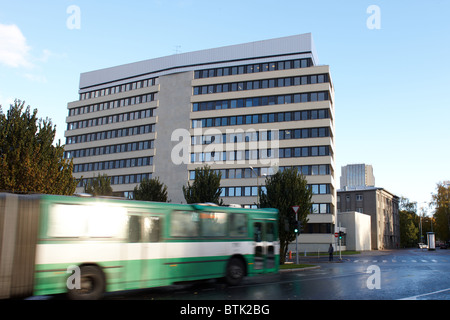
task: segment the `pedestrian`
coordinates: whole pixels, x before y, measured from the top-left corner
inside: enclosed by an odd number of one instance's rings
[[[334,249],[331,243],[328,250],[329,256],[329,261],[333,261],[333,255]]]

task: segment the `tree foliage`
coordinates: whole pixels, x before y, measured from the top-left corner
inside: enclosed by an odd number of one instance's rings
[[[185,199],[188,203],[214,203],[219,205],[223,205],[223,201],[220,197],[221,191],[220,185],[221,177],[221,173],[219,172],[217,173],[213,170],[207,165],[203,166],[205,167],[195,169],[195,179],[192,185],[188,182],[187,186],[183,186],[183,192]]]
[[[16,100],[5,115],[0,105],[0,190],[15,192],[25,192],[51,194],[72,195],[75,190],[77,182],[72,175],[73,165],[72,161],[64,159],[64,147],[59,143],[55,146],[53,142],[55,138],[56,128],[48,117],[44,120],[37,118],[37,108],[30,112],[30,106],[25,107],[25,102]]]
[[[400,227],[400,247],[412,247],[416,246],[419,241],[419,229],[420,217],[416,214],[417,208],[417,202],[411,202],[407,199],[402,197],[400,201],[399,219]]]
[[[113,195],[113,190],[111,186],[111,178],[109,177],[105,174],[102,175],[98,174],[98,176],[86,182],[84,186],[84,192],[90,194],[94,196],[109,196]]]
[[[435,209],[434,217],[436,222],[435,227],[436,234],[436,238],[445,241],[450,241],[450,185],[445,185],[442,183],[437,184],[437,185],[437,192],[432,197],[432,204],[434,205]]]
[[[307,216],[310,212],[312,204],[311,200],[312,196],[312,191],[308,188],[306,178],[295,168],[288,168],[283,171],[279,171],[275,174],[265,179],[266,193],[262,192],[261,187],[259,190],[261,208],[275,208],[279,210],[279,228],[280,250],[280,262],[283,263],[288,249],[288,244],[296,239],[294,229],[296,225],[297,218],[305,226],[308,220]],[[296,216],[292,208],[294,206],[300,206]]]
[[[159,180],[158,176],[157,178],[148,179],[144,179],[139,186],[134,187],[134,199],[137,200],[151,201],[164,202],[168,202],[168,197],[167,186]]]

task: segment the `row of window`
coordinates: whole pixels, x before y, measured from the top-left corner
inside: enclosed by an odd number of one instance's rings
[[[199,95],[230,92],[239,91],[263,89],[271,88],[275,88],[304,85],[311,84],[324,83],[328,82],[328,74],[319,74],[317,75],[310,75],[304,76],[290,77],[271,79],[258,80],[242,82],[238,82],[221,84],[208,85],[202,86],[196,86],[193,91],[194,95]]]
[[[277,169],[282,172],[286,169],[291,168],[297,168],[298,172],[299,172],[306,176],[311,175],[327,175],[331,174],[331,170],[330,165],[326,164],[324,165],[317,165],[287,166],[282,166]]]
[[[298,147],[284,148],[280,148],[279,151],[278,157],[281,158],[286,158],[307,157],[328,156],[332,156],[331,151],[329,146],[314,146],[312,147]]]
[[[111,185],[116,185],[129,184],[140,183],[145,179],[151,179],[152,177],[152,173],[144,173],[140,174],[135,174],[116,176],[111,176]],[[78,183],[77,187],[83,187],[86,183],[90,183],[92,180],[92,178],[84,178],[79,180],[78,179]]]
[[[125,84],[106,88],[87,92],[80,94],[80,100],[84,100],[94,98],[105,96],[138,89],[156,85],[156,78],[151,78],[149,79],[132,82]]]
[[[318,128],[312,128],[298,129],[294,129],[280,130],[279,133],[279,140],[299,139],[312,138],[330,137],[330,131],[329,127],[322,127]]]
[[[85,106],[69,109],[69,116],[73,116],[90,113],[106,110],[138,104],[154,101],[155,97],[154,93],[144,95],[127,98],[117,100],[109,101],[102,103]]]
[[[270,123],[290,121],[325,119],[330,118],[330,114],[328,109],[320,109],[316,110],[294,111],[288,112],[284,112],[260,114],[248,115],[208,118],[198,119],[192,120],[192,128],[218,127],[223,126],[228,126],[252,124]]]
[[[330,207],[331,209],[331,207],[329,203],[313,203],[311,209],[311,213],[327,214],[331,213]]]
[[[329,146],[313,146],[309,147],[296,147],[275,149],[249,150],[218,151],[191,153],[191,163],[217,162],[232,161],[251,160],[268,159],[283,158],[306,157],[328,156],[332,155]]]
[[[202,111],[206,111],[226,109],[242,108],[284,104],[301,103],[330,100],[328,91],[321,91],[319,92],[314,92],[291,94],[285,95],[269,96],[237,99],[225,100],[211,101],[207,102],[193,103],[193,112]]]
[[[220,152],[218,151],[195,153],[191,153],[191,163],[217,162],[232,161],[254,160],[263,159],[270,159],[274,158],[275,152],[271,149],[265,149],[261,150],[244,150],[224,151]]]
[[[120,122],[129,121],[147,118],[153,117],[153,112],[154,108],[138,111],[124,113],[102,117],[84,120],[77,121],[68,123],[67,130],[73,130],[90,127],[103,125]]]
[[[312,58],[306,58],[304,59],[299,59],[283,61],[267,63],[262,63],[245,65],[229,67],[208,69],[201,70],[195,71],[194,75],[195,79],[226,76],[231,75],[248,74],[262,72],[282,70],[291,69],[304,68],[313,66]]]
[[[243,197],[258,196],[258,186],[240,186],[238,187],[222,187],[220,197]],[[330,184],[308,184],[307,187],[311,190],[313,195],[326,194],[331,194],[331,190],[332,188]],[[262,192],[265,193],[267,192],[267,188],[264,186],[260,186]],[[320,206],[317,212],[320,212]],[[323,213],[329,213],[327,212],[321,212]],[[321,209],[326,209],[325,207]],[[318,208],[313,208],[316,209]]]
[[[272,176],[275,172],[273,167],[256,167],[252,169],[250,168],[223,169],[215,169],[214,172],[221,174],[221,179],[246,179],[259,177]],[[324,165],[310,165],[296,166],[299,172],[306,176],[307,175],[330,175],[330,165],[326,164]],[[195,177],[195,170],[191,170],[189,173],[189,179],[194,181]],[[292,168],[290,167],[280,167],[278,168],[281,172],[286,168]]]
[[[147,141],[143,141],[113,145],[107,146],[95,147],[70,151],[66,151],[65,155],[67,159],[73,158],[77,158],[95,156],[107,154],[111,154],[118,153],[135,151],[153,149],[154,147],[154,140],[149,140]]]
[[[150,133],[154,132],[155,124],[146,125],[117,129],[91,133],[69,137],[66,138],[66,144],[73,144],[110,139],[123,137],[137,135]]]
[[[271,131],[273,130],[260,129],[259,131],[253,130],[246,132],[239,132],[227,134],[225,133],[212,135],[194,136],[191,137],[191,145],[205,145],[214,144],[233,143],[237,143],[255,141],[267,141],[276,140],[278,136],[276,133],[278,130]]]
[[[142,157],[138,158],[115,160],[98,162],[90,163],[78,164],[74,165],[73,172],[75,173],[80,172],[84,172],[104,170],[108,170],[124,168],[129,168],[145,166],[153,165],[153,157]]]
[[[280,131],[263,130],[258,131],[254,130],[243,133],[235,133],[227,134],[225,133],[213,135],[195,136],[191,136],[191,145],[204,145],[228,143],[234,143],[262,141],[269,141],[279,139],[279,140],[300,139],[309,138],[326,137],[330,137],[330,129],[327,127],[322,127],[318,128],[292,129],[279,130]],[[278,135],[275,133],[278,131]]]

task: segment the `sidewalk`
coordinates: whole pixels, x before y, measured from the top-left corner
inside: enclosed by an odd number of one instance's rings
[[[377,256],[381,256],[391,254],[393,250],[372,250],[370,251],[362,251],[357,254],[349,254],[341,253],[342,260],[340,260],[340,256],[339,251],[335,251],[333,255],[333,261],[329,261],[329,255],[327,254],[316,255],[304,256],[304,254],[300,254],[298,260],[300,264],[305,263],[309,264],[320,263],[339,263],[347,261],[350,261],[350,257],[362,257]],[[296,263],[296,258],[294,253],[291,260],[288,256],[285,261],[288,262]]]

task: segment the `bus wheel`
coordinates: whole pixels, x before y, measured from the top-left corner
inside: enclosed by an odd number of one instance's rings
[[[74,300],[97,300],[103,297],[105,290],[105,278],[103,272],[98,267],[94,266],[82,266],[80,269],[80,275],[79,288],[69,289],[67,294],[69,299]]]
[[[236,258],[232,258],[229,262],[227,266],[226,275],[226,281],[229,285],[234,286],[239,285],[241,282],[245,274],[244,264],[241,260]]]

